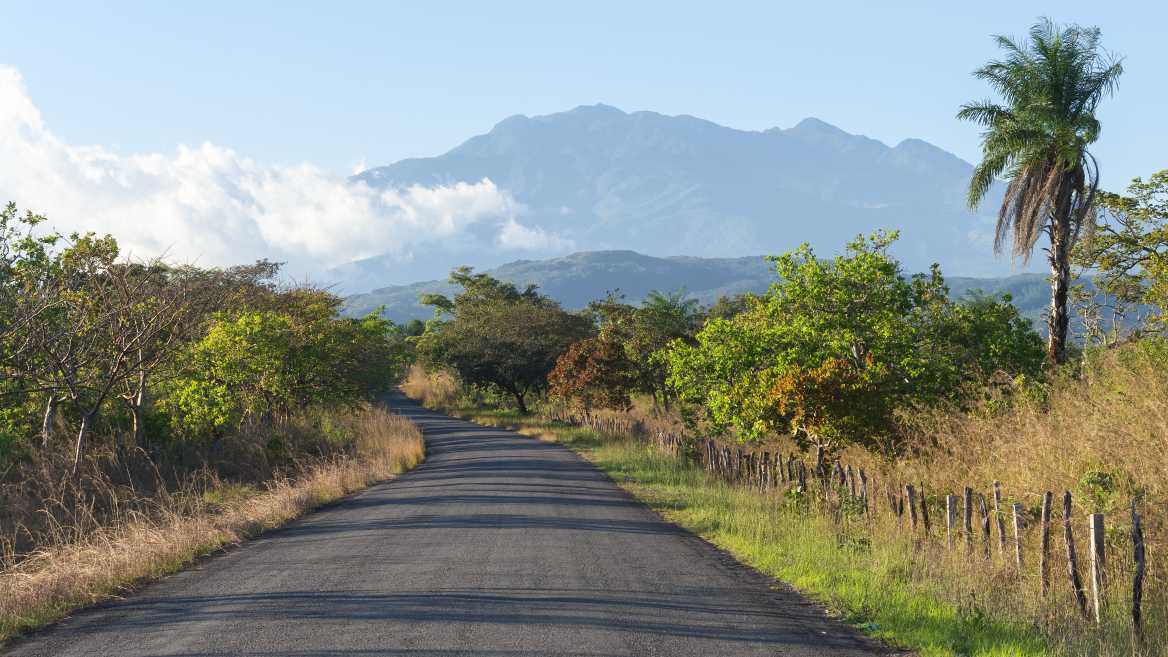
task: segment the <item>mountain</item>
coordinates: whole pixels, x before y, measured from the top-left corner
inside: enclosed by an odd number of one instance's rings
[[[639,303],[651,290],[672,291],[683,289],[704,304],[711,304],[721,296],[745,292],[764,293],[774,279],[773,270],[762,256],[732,258],[654,257],[626,250],[586,252],[541,261],[521,260],[488,271],[492,276],[522,286],[533,284],[569,309],[583,308],[590,301],[601,298],[609,291],[620,289],[629,303]],[[447,282],[436,280],[388,287],[346,298],[346,315],[361,316],[384,306],[383,316],[398,322],[432,317],[432,309],[417,303],[418,295],[431,292],[453,294],[457,289]],[[1037,322],[1049,301],[1049,288],[1044,276],[1039,274],[1024,274],[1000,278],[951,277],[946,279],[953,296],[959,297],[977,290],[990,294],[1009,293],[1024,314]]]
[[[655,256],[684,253],[702,257],[733,257],[748,253],[778,254],[808,240],[823,253],[836,251],[853,236],[882,228],[902,230],[896,253],[912,271],[940,262],[946,272],[969,275],[1000,275],[1009,271],[1009,263],[992,259],[989,240],[996,200],[988,198],[983,215],[974,215],[965,207],[965,192],[972,168],[969,163],[924,141],[910,138],[892,147],[809,117],[790,129],[737,130],[690,116],[668,116],[652,112],[628,112],[597,104],[545,116],[513,116],[438,157],[410,159],[360,172],[354,179],[381,190],[489,180],[512,195],[522,208],[515,220],[545,238],[526,257],[549,257],[575,250],[629,249]],[[481,235],[452,247],[441,242],[410,244],[407,259],[385,256],[352,263],[331,272],[345,290],[359,290],[424,278],[440,278],[455,265],[496,266],[518,255],[500,247],[500,240],[486,227],[479,227]]]

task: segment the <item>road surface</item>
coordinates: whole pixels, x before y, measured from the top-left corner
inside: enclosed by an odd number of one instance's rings
[[[401,400],[394,404],[423,427],[429,449],[425,464],[396,480],[372,488],[117,601],[83,612],[7,648],[9,656],[273,656],[696,657],[785,655],[850,656],[882,654],[882,650],[847,627],[830,620],[804,599],[740,565],[708,544],[666,522],[613,484],[603,473],[563,447],[449,418]]]

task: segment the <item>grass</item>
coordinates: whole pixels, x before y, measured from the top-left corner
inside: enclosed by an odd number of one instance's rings
[[[279,478],[259,488],[249,485],[218,483],[201,492],[181,491],[158,498],[156,514],[135,514],[91,531],[81,538],[45,545],[0,570],[0,642],[62,618],[71,611],[122,594],[143,582],[176,572],[200,556],[237,543],[285,523],[317,507],[414,467],[425,456],[421,433],[409,420],[371,406],[344,418],[355,437],[351,452],[310,466],[294,479]]]

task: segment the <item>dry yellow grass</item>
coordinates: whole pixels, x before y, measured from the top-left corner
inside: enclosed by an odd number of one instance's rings
[[[446,408],[457,398],[459,390],[456,380],[449,374],[445,372],[427,372],[422,366],[414,364],[410,369],[406,379],[400,387],[404,394],[411,398],[419,401],[428,408]]]
[[[164,508],[153,517],[137,515],[90,533],[84,540],[46,546],[0,572],[0,641],[59,618],[72,610],[118,594],[144,580],[177,571],[197,557],[241,541],[286,522],[318,506],[414,467],[425,456],[421,432],[407,419],[370,406],[346,418],[357,437],[352,454],[319,463],[294,480],[283,479],[271,481],[262,492],[245,487],[221,486],[193,501],[179,494],[159,502]]]

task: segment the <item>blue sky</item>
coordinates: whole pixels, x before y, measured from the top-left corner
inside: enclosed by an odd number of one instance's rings
[[[142,2],[65,3],[3,2],[0,61],[19,70],[48,127],[70,143],[104,145],[119,152],[169,152],[179,143],[214,142],[268,163],[310,162],[342,174],[364,159],[369,165],[440,153],[513,113],[541,114],[600,101],[626,109],[692,114],[737,128],[789,127],[805,116],[818,116],[845,129],[891,142],[918,136],[972,160],[977,154],[977,131],[953,120],[957,105],[988,93],[968,72],[995,54],[989,33],[1020,34],[1040,15],[1102,27],[1106,46],[1126,56],[1126,72],[1118,96],[1103,106],[1104,133],[1097,149],[1108,186],[1168,165],[1168,133],[1161,122],[1168,90],[1165,83],[1167,3],[1063,2],[897,3],[845,2],[789,3],[468,2],[464,3]]]
[[[57,229],[113,233],[132,256],[170,258],[217,266],[266,257],[287,262],[292,273],[311,277],[350,260],[384,254],[406,263],[415,244],[447,242],[488,229],[500,257],[532,257],[568,248],[525,218],[523,205],[489,181],[403,190],[376,191],[344,180],[361,163],[373,167],[405,158],[440,154],[512,114],[546,114],[600,101],[623,109],[694,115],[743,130],[788,127],[811,115],[890,144],[919,137],[973,161],[978,155],[978,130],[953,118],[961,102],[986,98],[988,90],[969,73],[996,54],[990,34],[1022,35],[1038,16],[1102,27],[1105,46],[1127,57],[1119,94],[1102,106],[1103,136],[1096,149],[1107,188],[1121,189],[1130,178],[1168,167],[1168,131],[1164,128],[1167,3],[1008,2],[954,3],[846,3],[414,2],[41,2],[0,0],[0,199],[47,214]]]

